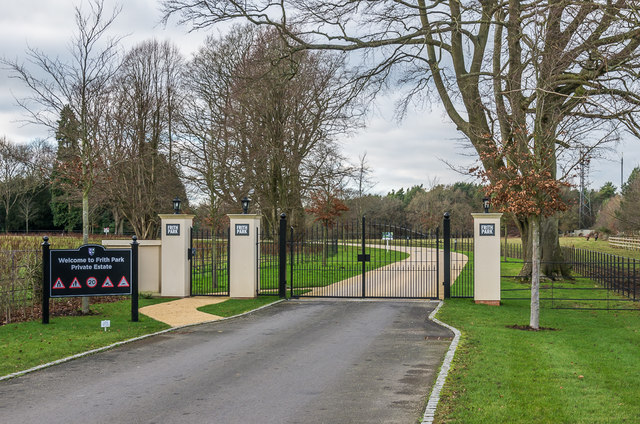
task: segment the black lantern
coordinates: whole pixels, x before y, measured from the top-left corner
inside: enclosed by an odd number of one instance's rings
[[[246,195],[241,201],[242,206],[243,214],[247,214],[248,212],[248,211],[250,200]]]
[[[484,197],[482,200],[483,203],[484,213],[489,213],[490,204],[490,200],[488,197]]]
[[[180,212],[181,200],[177,197],[173,199],[173,204],[174,214],[179,214]]]

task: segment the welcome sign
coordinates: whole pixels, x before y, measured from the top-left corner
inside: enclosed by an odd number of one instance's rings
[[[132,265],[130,249],[112,249],[106,250],[102,245],[85,245],[75,250],[67,249],[50,249],[50,266],[49,291],[50,297],[102,296],[115,295],[130,295],[132,291],[131,285]]]

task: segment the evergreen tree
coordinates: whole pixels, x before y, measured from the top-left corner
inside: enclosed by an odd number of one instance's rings
[[[82,221],[82,208],[80,204],[80,189],[77,182],[79,158],[79,148],[80,126],[71,108],[67,105],[62,108],[55,136],[58,144],[56,159],[51,177],[51,209],[53,216],[53,225],[62,227],[67,231],[72,231],[80,228]]]

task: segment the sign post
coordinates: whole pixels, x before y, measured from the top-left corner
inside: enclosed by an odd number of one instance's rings
[[[388,252],[389,248],[389,241],[392,240],[393,240],[393,232],[383,232],[382,235],[382,239],[385,240],[386,244],[386,249]]]
[[[44,235],[42,244],[43,250],[43,255],[42,259],[43,267],[42,295],[42,324],[49,324],[49,315],[50,273],[49,275],[50,268],[49,264],[50,256],[49,249],[50,245],[48,241],[48,237]]]
[[[138,307],[138,250],[139,244],[137,241],[137,237],[132,235],[131,252],[131,262],[132,260],[131,269],[132,296],[131,301],[131,318],[132,322],[139,322]]]

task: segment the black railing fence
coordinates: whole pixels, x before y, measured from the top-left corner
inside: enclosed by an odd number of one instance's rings
[[[571,274],[569,279],[544,279],[541,283],[541,300],[551,301],[551,306],[556,308],[585,309],[637,309],[627,302],[636,302],[640,300],[640,261],[616,255],[567,246],[562,246],[563,264],[569,267]],[[509,258],[523,260],[523,250],[520,244],[501,244],[503,261],[509,262]],[[531,290],[527,287],[502,289],[504,299],[527,299],[528,295],[521,295]],[[601,307],[585,306],[585,302],[599,302],[600,300],[607,303]],[[503,275],[503,278],[509,278],[522,282],[523,278],[517,275]],[[540,266],[549,265],[554,266],[560,264],[544,262]]]
[[[268,231],[262,229],[257,244],[257,249],[259,249],[259,255],[258,274],[259,276],[258,295],[278,295],[278,289],[279,253],[279,236],[278,232]]]
[[[191,249],[190,253],[191,265],[191,295],[194,296],[202,295],[207,296],[229,296],[229,244],[230,233],[228,227],[214,231],[207,229],[191,230]]]
[[[452,233],[449,241],[451,250],[450,259],[450,267],[452,275],[456,277],[451,279],[451,286],[450,293],[452,298],[473,298],[474,294],[474,236],[472,232],[462,232]]]
[[[437,298],[439,294],[438,275],[438,230],[427,231],[384,222],[377,222],[363,218],[359,220],[319,224],[293,234],[288,247],[290,293],[294,296],[333,297],[406,298]]]

